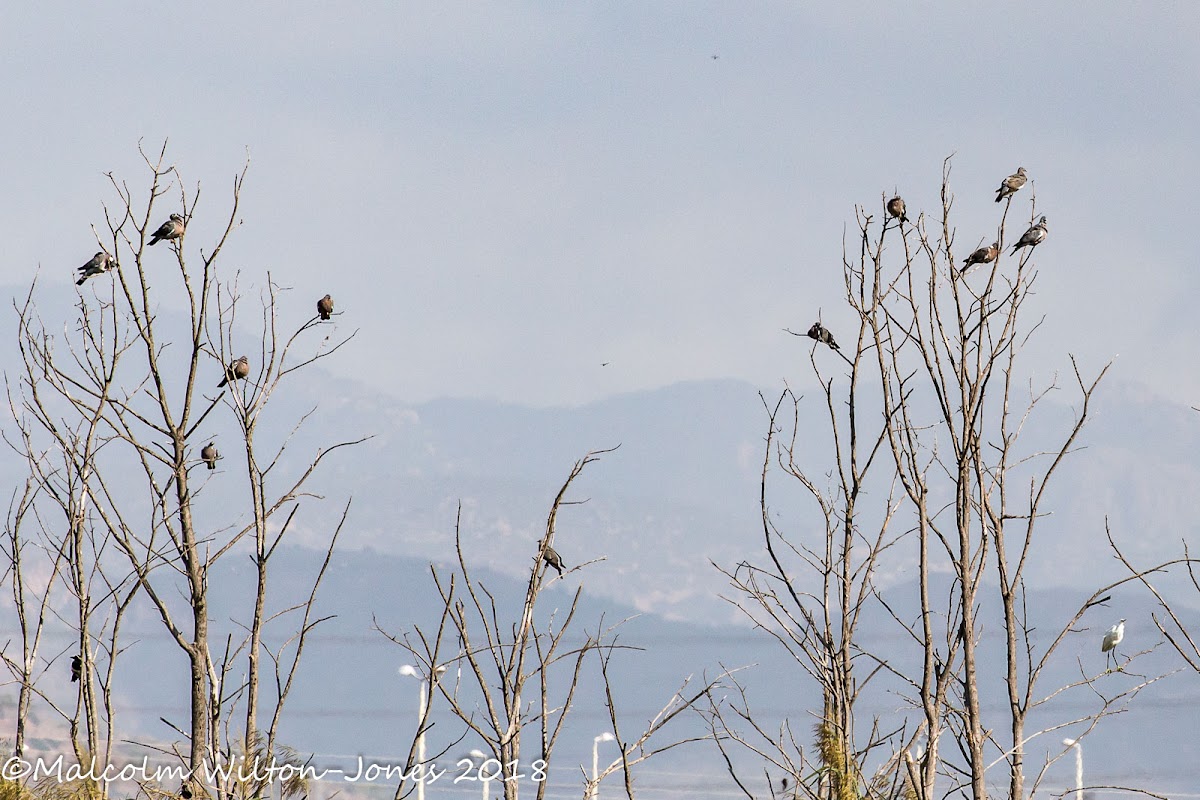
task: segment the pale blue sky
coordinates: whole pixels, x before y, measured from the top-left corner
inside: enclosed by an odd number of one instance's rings
[[[871,205],[898,187],[911,210],[935,209],[942,158],[955,152],[953,179],[962,256],[995,230],[997,182],[1021,164],[1028,169],[1051,235],[1036,253],[1041,275],[1029,312],[1049,316],[1031,355],[1048,371],[1076,352],[1089,369],[1120,353],[1114,375],[1188,402],[1200,395],[1194,360],[1196,275],[1191,195],[1200,173],[1193,141],[1200,98],[1200,7],[1182,5],[924,4],[674,3],[437,3],[167,5],[65,4],[4,11],[0,29],[3,176],[0,227],[6,250],[0,281],[24,285],[40,263],[45,281],[64,285],[95,249],[89,229],[110,194],[103,173],[111,169],[139,188],[137,140],[155,150],[169,136],[171,160],[205,191],[188,242],[199,247],[222,223],[232,176],[251,153],[240,230],[224,265],[292,285],[297,316],[328,290],[361,336],[336,366],[409,401],[475,394],[534,404],[573,403],[690,378],[737,377],[765,385],[804,378],[807,344],[780,332],[809,324],[820,310],[835,333],[852,324],[841,304],[841,236],[857,202]],[[1029,215],[1027,189],[1013,211]]]

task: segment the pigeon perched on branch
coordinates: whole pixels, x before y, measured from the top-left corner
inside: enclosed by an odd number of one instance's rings
[[[78,269],[80,276],[76,283],[77,286],[82,285],[88,278],[105,273],[115,265],[115,260],[107,252],[99,251],[90,260]]]
[[[220,455],[213,442],[209,442],[201,451],[201,457],[209,470],[215,470],[216,466],[216,462]]]
[[[822,326],[820,322],[814,322],[807,333],[808,337],[825,344],[835,350],[840,350],[840,347],[834,339],[830,331]]]
[[[1042,216],[1037,223],[1032,226],[1027,230],[1013,247],[1011,253],[1023,247],[1035,247],[1039,244],[1046,238],[1048,232],[1046,216]]]
[[[250,369],[248,357],[244,355],[226,367],[225,376],[218,385],[218,388],[223,387],[227,384],[235,380],[244,379],[248,376]]]
[[[183,217],[178,214],[173,214],[154,232],[152,239],[147,243],[151,246],[162,240],[172,240],[177,239],[183,236],[185,229],[185,223]]]
[[[1004,179],[997,191],[995,202],[999,203],[1002,200],[1016,193],[1019,189],[1023,187],[1027,181],[1027,174],[1024,167],[1019,167],[1017,172]]]
[[[900,196],[895,196],[887,202],[887,211],[892,217],[897,218],[903,223],[908,221],[906,214],[906,209],[904,201]]]
[[[72,656],[70,666],[71,682],[77,682],[80,680],[82,667],[82,660],[79,654]]]
[[[977,249],[967,257],[964,261],[963,267],[957,273],[961,275],[974,265],[990,263],[998,257],[999,253],[999,249],[998,242],[994,242],[989,246],[981,247]]]
[[[553,547],[547,546],[543,558],[544,561],[547,565],[556,569],[560,577],[563,573],[563,563],[559,554],[555,551]]]

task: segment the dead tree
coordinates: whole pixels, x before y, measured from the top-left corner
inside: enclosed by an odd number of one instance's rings
[[[544,779],[576,696],[584,688],[581,679],[587,659],[598,656],[607,705],[621,755],[598,775],[598,781],[618,770],[624,771],[627,796],[633,800],[632,768],[659,752],[697,739],[686,736],[660,744],[664,729],[711,692],[723,675],[693,688],[688,680],[643,731],[626,740],[620,736],[618,705],[608,681],[608,662],[621,648],[611,639],[612,627],[578,640],[574,633],[581,587],[576,589],[567,609],[546,614],[538,604],[544,585],[560,576],[549,572],[564,567],[554,548],[560,510],[581,501],[567,500],[568,491],[587,466],[611,450],[589,452],[574,466],[552,503],[544,534],[532,552],[531,571],[522,603],[509,614],[488,588],[472,577],[456,523],[457,571],[448,574],[430,566],[442,610],[435,626],[413,625],[409,631],[393,635],[376,625],[378,630],[409,653],[418,662],[412,671],[428,685],[428,701],[423,706],[396,799],[401,800],[418,789],[419,780],[410,780],[424,768],[423,739],[430,729],[430,716],[435,703],[444,704],[465,729],[455,741],[469,735],[479,738],[499,767],[495,779],[502,784],[504,800],[517,800],[523,784],[533,787],[538,800],[545,798],[549,783]],[[583,798],[592,797],[595,786],[585,772]],[[569,567],[565,575],[581,570],[583,566]],[[542,776],[529,779],[530,770]]]
[[[200,189],[188,192],[175,168],[165,165],[165,145],[155,158],[142,154],[149,173],[149,195],[140,203],[127,184],[109,175],[118,200],[105,208],[106,230],[96,235],[104,252],[113,254],[111,270],[91,278],[80,291],[79,316],[59,340],[30,308],[22,317],[21,343],[26,356],[21,401],[32,423],[62,460],[77,492],[64,502],[79,525],[119,558],[130,581],[144,596],[188,661],[190,722],[176,729],[188,739],[186,762],[194,775],[230,756],[274,751],[279,718],[309,630],[321,621],[313,607],[324,566],[315,577],[308,599],[274,614],[268,609],[268,561],[290,527],[311,476],[330,453],[356,442],[346,441],[322,447],[296,469],[280,458],[302,420],[283,438],[265,444],[256,434],[271,397],[294,373],[336,352],[352,336],[328,337],[313,346],[315,327],[311,320],[292,327],[278,318],[279,288],[268,275],[255,325],[248,332],[236,312],[245,305],[236,280],[219,279],[217,261],[239,223],[239,201],[248,165],[234,178],[229,212],[210,248],[192,246],[185,231],[198,212]],[[220,559],[243,548],[249,539],[257,576],[244,617],[245,641],[236,644],[232,635],[213,646],[208,592],[209,573]],[[284,649],[274,651],[275,704],[265,734],[258,723],[263,631],[270,621],[301,625]],[[216,453],[204,462],[200,451],[222,420],[221,407],[231,415],[239,445],[225,444],[227,469],[215,473]],[[249,508],[206,502],[206,492],[228,473],[229,481],[246,481]],[[230,346],[257,338],[255,369],[230,367]],[[129,602],[121,581],[105,581],[118,605]],[[243,724],[231,727],[227,722],[238,702],[245,702]],[[160,310],[170,300],[185,310],[175,317]],[[156,231],[157,219],[171,211],[171,220]],[[276,514],[285,518],[272,534]],[[341,526],[330,535],[330,551]],[[234,663],[244,655],[244,671]],[[240,450],[245,460],[229,458]]]
[[[1054,378],[1037,382],[1025,374],[1020,355],[1041,323],[1021,312],[1036,275],[1033,247],[1016,257],[994,257],[970,275],[956,265],[948,160],[942,180],[942,207],[933,221],[923,214],[908,226],[858,207],[857,231],[843,255],[844,300],[859,324],[855,347],[822,347],[819,335],[810,359],[822,395],[816,402],[828,427],[823,461],[813,459],[812,414],[788,391],[768,411],[768,446],[764,463],[762,506],[766,564],[728,571],[743,610],[791,653],[820,688],[825,705],[817,721],[816,756],[805,758],[792,724],[772,733],[758,726],[747,703],[740,707],[742,730],[716,717],[713,725],[794,777],[797,795],[828,800],[852,797],[932,799],[939,779],[979,800],[988,797],[991,768],[1004,764],[1008,798],[1025,798],[1045,773],[1045,762],[1027,786],[1026,745],[1042,731],[1027,731],[1028,712],[1074,691],[1098,698],[1093,711],[1074,721],[1093,724],[1131,698],[1151,679],[1105,694],[1091,691],[1113,676],[1085,668],[1071,685],[1039,688],[1039,680],[1099,595],[1087,599],[1044,645],[1032,639],[1023,574],[1047,510],[1043,502],[1053,477],[1075,447],[1104,370],[1086,379],[1071,361],[1074,388],[1079,400],[1074,421],[1057,441],[1028,443],[1020,437],[1026,423],[1057,384]],[[1003,621],[1004,718],[985,717],[980,671],[980,609],[994,610]],[[917,715],[874,720],[864,733],[855,733],[855,707],[867,682],[884,676],[911,700]],[[797,532],[785,533],[770,508],[771,469],[795,480],[816,506],[813,525],[800,520]],[[894,621],[913,650],[906,654],[872,652],[854,638],[865,608]],[[916,565],[918,607],[897,604],[873,582],[876,572],[899,559]],[[930,577],[944,567],[952,572],[950,593],[936,591]],[[1003,253],[1009,205],[1005,206],[994,237]],[[862,681],[854,677],[855,664],[872,665]],[[815,541],[802,535],[806,524],[822,533]],[[826,472],[831,490],[809,476]],[[798,467],[797,451],[810,459]]]
[[[2,550],[7,567],[3,576],[11,588],[17,620],[21,651],[15,657],[5,648],[1,655],[13,679],[19,686],[15,718],[13,755],[19,758],[24,756],[30,710],[34,697],[39,695],[37,682],[51,666],[64,663],[51,658],[44,667],[39,665],[43,634],[46,629],[50,605],[63,561],[62,548],[47,547],[45,540],[33,532],[34,518],[33,504],[38,492],[36,482],[29,477],[19,495],[15,491],[7,518]],[[38,567],[48,563],[49,572],[38,579],[31,577],[29,560],[31,551],[36,554]]]

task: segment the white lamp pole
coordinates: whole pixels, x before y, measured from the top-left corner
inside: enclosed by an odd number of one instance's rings
[[[1083,800],[1082,785],[1083,787],[1083,764],[1081,743],[1075,739],[1064,739],[1062,744],[1075,749],[1075,800]]]
[[[489,779],[485,779],[482,774],[482,767],[487,758],[486,754],[478,749],[472,749],[468,754],[471,759],[475,762],[476,768],[476,773],[482,788],[482,800],[488,800],[489,796]]]
[[[418,763],[417,794],[418,800],[424,800],[424,791],[426,771],[425,727],[428,703],[427,691],[428,687],[428,681],[418,668],[412,665],[406,664],[399,667],[399,674],[410,677],[414,677],[420,680],[418,711]],[[446,669],[443,665],[435,670],[436,676],[440,676]]]
[[[605,732],[593,738],[593,753],[591,795],[590,796],[593,800],[598,797],[598,747],[601,742],[615,741],[615,738],[611,732]]]

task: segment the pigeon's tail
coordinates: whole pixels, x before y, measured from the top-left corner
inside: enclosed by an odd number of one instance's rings
[[[77,280],[76,285],[80,286],[84,284],[88,277],[87,275],[84,275]]]
[[[219,388],[225,387],[227,385],[228,381],[228,377],[226,377],[221,380],[217,386]]]
[[[207,462],[207,466],[208,470],[213,471],[214,471],[216,466],[215,462],[215,458],[214,460]]]

